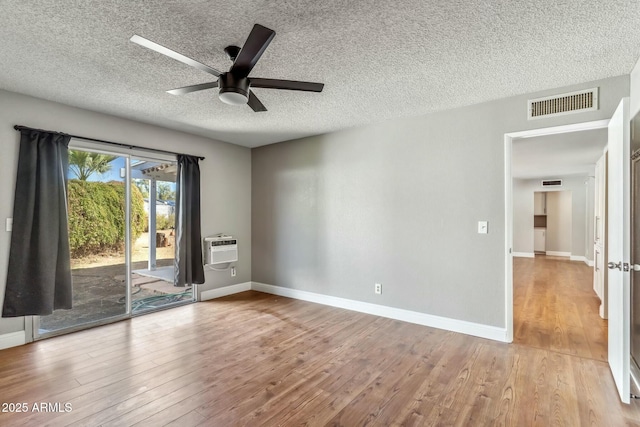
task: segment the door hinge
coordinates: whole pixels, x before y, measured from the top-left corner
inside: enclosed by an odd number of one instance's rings
[[[625,272],[629,272],[630,270],[630,264],[628,263],[623,263],[622,266],[623,271]]]

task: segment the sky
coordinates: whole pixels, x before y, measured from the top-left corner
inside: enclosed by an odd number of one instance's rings
[[[118,157],[110,163],[112,165],[111,169],[107,172],[103,174],[95,173],[88,177],[88,181],[101,182],[120,181],[124,181],[125,157]],[[69,169],[68,175],[68,179],[75,179],[78,177]],[[175,183],[170,183],[171,191],[175,191],[176,188]]]
[[[125,157],[118,157],[111,162],[112,167],[111,170],[103,174],[95,173],[88,177],[87,181],[99,181],[103,182],[116,181],[122,181],[125,179],[120,177],[120,172],[121,168],[124,168],[125,162]],[[76,174],[69,168],[68,175],[68,179],[77,179]]]

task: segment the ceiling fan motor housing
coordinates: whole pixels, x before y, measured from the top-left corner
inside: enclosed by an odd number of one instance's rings
[[[237,77],[228,71],[227,73],[222,73],[219,77],[218,83],[219,87],[219,97],[223,102],[234,105],[246,104],[249,96],[249,79],[246,77]]]

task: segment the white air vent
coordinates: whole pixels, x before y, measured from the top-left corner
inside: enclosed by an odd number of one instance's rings
[[[541,182],[542,187],[547,187],[562,186],[562,180],[560,179],[556,179],[552,180],[542,180]]]
[[[528,101],[528,119],[544,118],[553,116],[576,113],[580,112],[593,111],[598,109],[598,87],[586,90],[556,95],[549,97],[534,99]]]

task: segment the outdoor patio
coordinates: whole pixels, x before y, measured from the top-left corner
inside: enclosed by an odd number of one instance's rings
[[[41,334],[123,315],[126,311],[126,269],[123,256],[104,257],[85,261],[74,260],[76,267],[72,267],[73,289],[73,310],[57,310],[51,315],[41,317],[40,330]],[[165,248],[158,248],[158,255],[163,258],[156,260],[156,270],[148,270],[148,260],[139,260],[148,254],[148,236],[146,232],[136,241],[132,263],[132,312],[136,313],[157,308],[172,303],[191,300],[192,296],[191,287],[173,287],[173,236],[170,237],[170,244]]]

